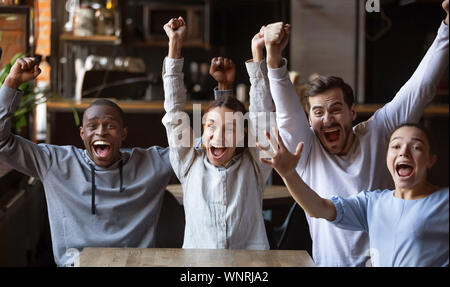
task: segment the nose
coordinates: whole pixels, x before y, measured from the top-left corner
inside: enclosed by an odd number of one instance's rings
[[[222,146],[224,146],[225,137],[225,133],[222,131],[223,130],[219,128],[215,130],[213,134],[212,134],[210,139],[214,141],[213,142],[219,143]]]
[[[407,146],[408,145],[402,145],[402,147],[401,147],[399,152],[399,156],[404,157],[410,157],[410,152]]]
[[[326,111],[323,117],[323,122],[324,126],[325,126],[329,127],[333,122],[334,124],[334,117],[331,113],[327,112]]]
[[[104,136],[107,132],[107,130],[106,126],[100,124],[95,131],[95,134],[100,136]]]

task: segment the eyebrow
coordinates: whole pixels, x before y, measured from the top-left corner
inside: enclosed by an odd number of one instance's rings
[[[414,137],[413,136],[412,140],[420,142],[424,144],[426,143],[422,140],[422,139]],[[392,138],[391,142],[398,139],[403,139],[403,137],[398,137],[400,136]]]
[[[111,115],[106,115],[102,118],[104,118],[108,120],[114,120],[112,121],[120,122],[120,120],[118,118]],[[97,121],[101,119],[99,118],[101,117],[95,116],[91,118],[86,119],[89,121]]]
[[[335,102],[333,103],[328,107],[331,108],[338,105],[341,106],[343,106],[343,103],[341,102]],[[314,106],[311,109],[313,110],[318,109],[322,109],[325,107],[321,106],[316,106],[318,105]]]

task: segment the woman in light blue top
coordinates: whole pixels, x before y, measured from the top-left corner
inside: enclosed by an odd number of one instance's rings
[[[387,190],[365,191],[348,198],[334,196],[330,199],[325,199],[320,197],[304,183],[295,170],[303,145],[302,141],[298,146],[295,154],[291,154],[285,147],[280,137],[278,136],[279,149],[273,141],[271,145],[275,152],[270,152],[268,148],[258,147],[271,156],[270,160],[260,159],[274,168],[282,177],[293,197],[311,217],[323,218],[343,229],[364,231],[369,234],[370,242],[370,252],[372,266],[447,266],[449,262],[449,188],[440,188],[429,183],[426,178],[427,170],[432,167],[436,160],[428,131],[423,127],[417,124],[405,124],[398,127],[391,135],[387,153],[387,165],[395,184],[395,190]]]

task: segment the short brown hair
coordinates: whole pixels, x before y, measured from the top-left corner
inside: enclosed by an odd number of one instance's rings
[[[342,91],[344,96],[344,100],[350,109],[354,102],[354,96],[353,89],[346,83],[345,83],[343,79],[335,76],[326,76],[320,75],[312,80],[308,83],[308,87],[304,94],[306,106],[309,113],[310,106],[309,102],[309,98],[334,88],[340,88]]]

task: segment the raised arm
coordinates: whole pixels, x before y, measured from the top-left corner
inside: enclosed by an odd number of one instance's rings
[[[170,160],[175,173],[181,181],[188,170],[194,158],[193,141],[193,134],[191,129],[189,116],[184,111],[186,103],[186,92],[184,84],[183,63],[183,59],[181,56],[181,52],[186,31],[186,25],[182,17],[171,19],[168,23],[164,25],[164,29],[169,39],[169,43],[168,56],[164,59],[163,68],[163,82],[165,99],[164,104],[165,114],[162,121],[166,129],[170,150]]]
[[[269,82],[267,75],[267,65],[263,55],[264,43],[264,32],[265,28],[264,25],[256,35],[252,39],[251,43],[252,59],[245,62],[246,68],[249,75],[250,85],[251,83],[249,94],[250,101],[249,114],[249,151],[253,158],[261,175],[260,179],[262,180],[261,184],[265,183],[272,169],[271,167],[263,164],[259,161],[260,153],[256,146],[256,140],[265,142],[265,132],[270,129],[270,124],[276,125],[275,117],[273,116],[274,108],[270,91]]]
[[[271,24],[266,27],[264,37],[267,54],[268,75],[272,96],[276,109],[277,123],[280,134],[286,144],[288,150],[294,152],[298,142],[304,142],[304,149],[308,155],[309,153],[314,135],[311,129],[308,121],[295,88],[290,80],[287,68],[287,60],[282,58],[282,53],[288,42],[290,31],[290,26],[281,22]],[[302,157],[299,162],[298,168],[302,170],[308,157]]]
[[[13,168],[25,174],[42,179],[45,175],[51,163],[50,151],[48,150],[47,145],[39,145],[11,133],[11,127],[12,117],[19,104],[23,92],[17,90],[21,84],[35,79],[40,74],[39,63],[33,58],[19,58],[12,67],[4,83],[0,89],[0,161],[5,162]]]
[[[382,127],[386,130],[388,134],[397,126],[406,122],[418,122],[420,119],[426,106],[432,101],[436,93],[437,86],[448,66],[449,56],[449,38],[448,15],[448,0],[443,2],[443,6],[447,14],[446,18],[441,24],[438,31],[437,36],[411,78],[410,78],[398,92],[391,102],[387,104],[375,114],[375,119],[385,124]]]

